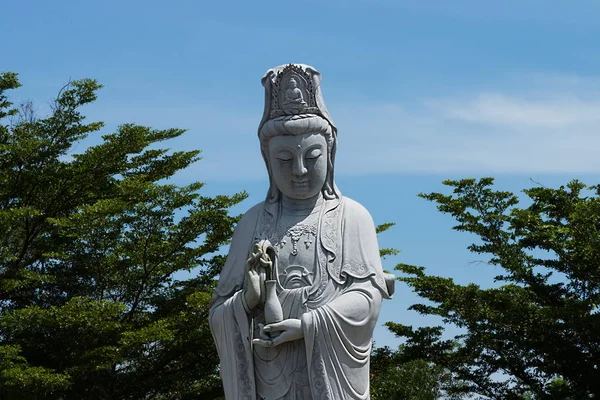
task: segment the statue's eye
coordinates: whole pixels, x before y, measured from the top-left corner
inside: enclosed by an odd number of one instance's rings
[[[291,161],[293,157],[293,156],[290,152],[284,151],[277,153],[276,158],[280,161],[284,161],[282,162]]]
[[[316,148],[315,149],[311,149],[311,150],[307,152],[306,157],[308,159],[316,159],[321,156],[322,153],[320,149]]]

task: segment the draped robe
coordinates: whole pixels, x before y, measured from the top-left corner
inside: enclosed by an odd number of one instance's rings
[[[318,218],[314,263],[315,278],[310,287],[288,290],[278,285],[278,296],[284,312],[284,317],[301,319],[304,338],[271,348],[259,348],[251,343],[256,334],[255,318],[260,318],[256,311],[247,310],[243,300],[245,280],[244,266],[252,245],[259,240],[272,237],[281,210],[278,204],[262,203],[255,206],[242,217],[235,231],[228,256],[211,302],[209,321],[220,359],[220,367],[226,398],[230,400],[251,399],[369,399],[369,365],[372,336],[383,298],[390,298],[393,291],[393,282],[387,281],[382,270],[375,228],[370,214],[361,205],[346,197],[325,201]],[[305,381],[310,392],[294,392],[289,390],[294,381]]]

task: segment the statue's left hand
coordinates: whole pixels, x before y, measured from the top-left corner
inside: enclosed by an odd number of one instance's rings
[[[300,319],[287,319],[280,322],[267,325],[262,328],[266,333],[276,332],[280,332],[279,335],[271,339],[263,338],[253,340],[253,343],[265,347],[273,347],[286,342],[300,339],[304,336]]]

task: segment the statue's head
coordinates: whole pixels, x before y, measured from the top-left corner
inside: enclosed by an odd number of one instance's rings
[[[334,182],[334,165],[337,142],[337,130],[325,107],[319,85],[321,78],[320,74],[311,66],[290,64],[285,66],[279,66],[268,71],[262,81],[265,91],[265,112],[258,131],[262,154],[266,164],[270,180],[270,186],[267,198],[267,202],[277,201],[282,194],[295,199],[308,199],[320,193],[327,199],[339,198],[340,194]],[[284,106],[287,84],[292,88],[292,80],[301,92],[306,100],[306,107],[301,108]]]
[[[289,87],[293,89],[297,88],[297,83],[295,79],[293,78],[291,78],[288,83]]]

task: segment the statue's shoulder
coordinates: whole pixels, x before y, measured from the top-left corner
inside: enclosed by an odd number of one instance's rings
[[[346,220],[359,222],[372,222],[372,217],[368,210],[362,205],[356,201],[348,197],[343,196],[342,201],[344,209],[344,217]]]
[[[254,225],[260,215],[264,209],[264,201],[255,205],[243,214],[238,224],[238,226]]]

